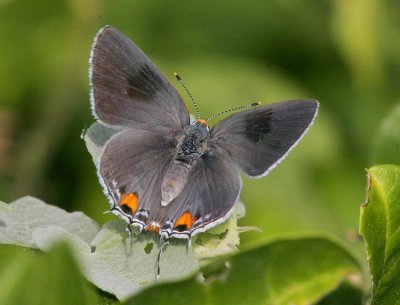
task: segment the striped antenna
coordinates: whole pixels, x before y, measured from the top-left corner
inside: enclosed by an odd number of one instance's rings
[[[176,72],[174,73],[176,78],[181,84],[191,99],[195,107],[197,118],[198,119],[200,119],[201,118],[200,113],[198,106],[193,97],[189,91],[185,84],[179,75]]]
[[[223,111],[207,119],[207,123],[208,122],[216,118],[221,115],[231,112],[243,109],[257,106],[261,104],[261,102],[255,102],[257,103],[253,103],[246,105],[238,107]]]

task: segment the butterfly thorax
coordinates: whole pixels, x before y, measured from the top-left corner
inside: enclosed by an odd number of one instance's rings
[[[200,158],[207,150],[207,141],[209,137],[209,129],[203,120],[198,120],[193,124],[185,127],[178,141],[177,150],[176,154],[168,169],[163,179],[162,186],[162,200],[161,205],[166,206],[167,205],[180,194],[187,180],[188,174]]]
[[[197,122],[193,124],[188,126],[184,129],[182,137],[179,142],[177,149],[176,160],[182,162],[190,164],[199,158],[203,154],[206,149],[206,142],[208,138],[209,132],[207,126]]]

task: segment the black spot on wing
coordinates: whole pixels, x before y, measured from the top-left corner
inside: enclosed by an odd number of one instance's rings
[[[125,214],[129,215],[133,215],[133,211],[131,209],[127,204],[122,204],[124,205],[120,205],[120,207]]]
[[[152,67],[145,62],[135,73],[130,73],[126,79],[129,86],[127,89],[127,94],[131,97],[140,100],[146,100],[153,99],[161,89],[165,87],[164,81],[157,71]]]
[[[181,232],[187,231],[188,229],[186,224],[182,224],[177,226],[173,229],[176,231]]]
[[[245,134],[250,140],[254,142],[258,142],[263,140],[264,136],[271,132],[272,124],[273,111],[271,109],[267,109],[263,111],[255,114],[249,118],[245,126]]]

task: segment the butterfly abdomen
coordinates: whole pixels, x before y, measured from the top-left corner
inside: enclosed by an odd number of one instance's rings
[[[180,194],[187,180],[188,175],[191,168],[191,165],[188,163],[180,161],[173,161],[167,171],[163,179],[161,191],[162,197],[161,206],[166,206],[167,205]]]

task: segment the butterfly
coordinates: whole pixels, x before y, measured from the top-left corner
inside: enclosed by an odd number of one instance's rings
[[[265,105],[252,104],[246,109],[232,114],[210,128],[207,120],[199,117],[191,123],[189,111],[178,92],[144,53],[127,37],[111,26],[106,26],[98,32],[91,50],[90,65],[91,99],[92,111],[98,123],[112,130],[112,134],[103,146],[96,164],[99,179],[111,204],[111,211],[142,232],[155,231],[162,239],[179,238],[188,239],[225,221],[232,215],[242,187],[240,172],[254,178],[264,177],[285,158],[288,153],[300,140],[313,122],[318,110],[318,102],[312,99],[294,100]]]

